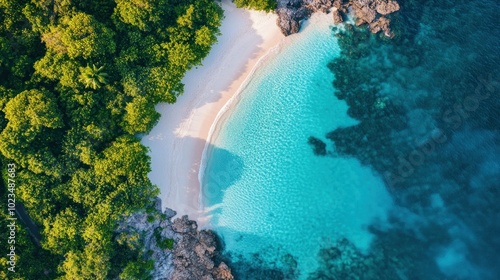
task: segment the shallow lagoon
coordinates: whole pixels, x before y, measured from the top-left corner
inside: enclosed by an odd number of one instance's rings
[[[420,1],[400,1],[402,8],[392,19],[396,37],[390,41],[361,32],[348,32],[337,41],[328,26],[308,25],[299,36],[303,37],[260,68],[242,93],[240,102],[221,120],[214,144],[230,152],[218,154],[217,148],[207,154],[206,171],[203,184],[205,203],[212,218],[212,226],[222,237],[236,273],[243,279],[498,279],[500,263],[499,217],[500,147],[500,99],[497,94],[500,83],[500,35],[497,1]],[[327,156],[316,156],[307,142],[311,135],[326,143]]]
[[[204,203],[212,217],[211,225],[223,238],[226,249],[234,258],[237,254],[250,259],[257,252],[264,262],[280,264],[283,259],[292,256],[303,276],[313,271],[317,264],[317,255],[321,247],[330,244],[338,238],[347,237],[362,249],[368,249],[372,237],[366,227],[378,220],[384,221],[387,209],[391,207],[391,200],[380,177],[372,172],[371,167],[363,166],[354,158],[340,157],[333,154],[323,157],[315,156],[307,140],[310,135],[322,138],[332,128],[348,126],[358,123],[347,115],[347,105],[333,96],[333,75],[326,65],[338,54],[337,42],[328,23],[324,21],[304,28],[294,44],[285,46],[259,69],[243,90],[237,103],[230,110],[219,124],[222,128],[214,140],[214,146],[221,148],[208,151],[207,167],[203,180]],[[335,117],[331,118],[333,109]]]

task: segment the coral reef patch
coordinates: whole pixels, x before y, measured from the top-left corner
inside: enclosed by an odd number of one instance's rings
[[[352,279],[493,279],[500,275],[499,239],[500,225],[496,222],[500,216],[498,183],[500,179],[500,127],[498,90],[500,83],[500,54],[498,21],[494,11],[498,4],[493,1],[400,1],[401,10],[392,16],[393,39],[371,34],[365,29],[347,25],[344,31],[336,31],[342,54],[328,65],[335,76],[334,84],[336,97],[348,103],[350,116],[360,121],[357,125],[339,128],[325,135],[334,145],[337,156],[354,156],[366,165],[371,166],[384,178],[396,204],[391,214],[391,224],[386,228],[372,229],[376,237],[369,252],[359,253],[344,241],[331,248],[325,248],[319,255],[321,266],[311,279],[345,279],[338,275],[358,275]],[[395,9],[392,3],[374,10],[382,13]],[[365,17],[373,18],[371,11],[362,11]],[[365,273],[356,274],[359,269]]]

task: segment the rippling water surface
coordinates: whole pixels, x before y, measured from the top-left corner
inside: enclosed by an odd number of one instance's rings
[[[499,4],[494,1],[400,1],[402,9],[391,19],[396,37],[390,40],[371,35],[361,29],[344,31],[335,36],[330,26],[315,21],[304,28],[293,45],[287,46],[259,69],[243,91],[237,104],[225,115],[218,128],[219,132],[208,152],[203,184],[204,202],[212,218],[212,226],[221,236],[238,279],[498,279],[500,263],[500,207],[498,203],[500,182],[499,84]],[[316,137],[316,148],[325,153],[315,154],[308,140]]]

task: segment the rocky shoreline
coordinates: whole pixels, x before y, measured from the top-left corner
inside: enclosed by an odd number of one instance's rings
[[[160,199],[156,198],[154,205],[151,209],[133,214],[124,218],[118,225],[116,231],[117,237],[129,246],[140,248],[142,257],[144,261],[154,262],[152,271],[150,273],[151,278],[157,280],[169,279],[174,280],[196,279],[205,280],[233,280],[234,276],[227,264],[220,260],[220,248],[218,248],[218,239],[215,233],[209,230],[198,230],[197,222],[190,220],[185,216],[172,220],[177,213],[167,207],[163,212]],[[349,13],[354,15],[356,26],[367,24],[372,33],[383,31],[386,36],[390,37],[394,36],[389,27],[390,21],[385,16],[396,11],[401,7],[393,0],[278,0],[278,5],[276,11],[278,15],[277,23],[282,33],[286,36],[299,32],[301,21],[310,17],[312,13],[317,12],[331,13],[334,24],[342,23]],[[313,146],[317,155],[326,155],[325,145],[320,139],[310,138],[308,143]]]
[[[176,212],[168,208],[161,210],[161,200],[156,198],[154,209],[132,214],[119,223],[116,232],[120,238],[136,248],[141,248],[144,261],[154,261],[154,267],[151,273],[152,279],[159,280],[167,279],[172,280],[198,279],[203,280],[233,280],[234,278],[229,267],[223,262],[217,263],[216,258],[219,254],[220,248],[217,248],[217,236],[211,230],[198,230],[196,221],[190,221],[186,215],[171,221]]]
[[[399,5],[395,0],[279,0],[276,11],[278,17],[277,24],[283,34],[286,36],[299,32],[301,21],[308,18],[312,13],[317,12],[332,13],[333,22],[336,24],[342,23],[348,13],[353,15],[356,20],[355,25],[358,26],[367,24],[372,33],[383,32],[385,36],[392,38],[394,35],[390,28],[390,20],[385,16],[401,9]]]

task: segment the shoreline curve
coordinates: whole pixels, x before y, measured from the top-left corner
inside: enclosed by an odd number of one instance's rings
[[[213,131],[220,117],[231,105],[266,57],[276,49],[285,38],[275,24],[277,15],[239,9],[229,0],[223,0],[221,4],[225,17],[220,28],[222,34],[200,66],[194,67],[186,73],[182,81],[185,86],[184,94],[180,96],[175,104],[157,104],[156,109],[162,116],[151,132],[140,140],[150,151],[152,171],[148,175],[153,184],[158,186],[163,206],[174,209],[179,216],[188,215],[190,219],[197,221],[200,228],[204,227],[206,220],[201,203],[200,167],[204,166],[203,162],[205,151],[211,143]]]

